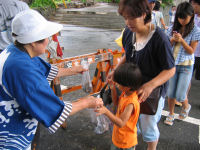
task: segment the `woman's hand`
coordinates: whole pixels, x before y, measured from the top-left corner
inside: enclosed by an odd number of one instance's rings
[[[101,98],[96,98],[92,96],[89,96],[82,98],[76,101],[72,102],[72,112],[71,110],[70,115],[72,115],[84,109],[89,108],[98,108],[103,106],[103,102]]]
[[[100,98],[96,98],[92,96],[89,96],[85,99],[87,99],[89,105],[88,108],[99,108],[103,106],[103,100]]]
[[[73,68],[76,73],[84,73],[82,72],[89,70],[82,67],[84,66],[77,66],[73,67]]]
[[[139,87],[139,91],[138,89],[137,93],[139,97],[139,101],[140,103],[145,101],[149,96],[152,92],[154,88],[150,83],[146,83],[142,85],[140,89]]]
[[[118,69],[118,65],[119,66],[122,64],[126,62],[126,55],[127,54],[123,55],[121,59],[118,63],[117,66],[114,66],[116,67],[107,75],[106,82],[108,82],[108,80],[113,80],[114,75],[114,71],[115,71],[117,67]]]
[[[89,69],[85,69],[81,66],[74,66],[76,67],[68,68],[59,68],[59,69],[58,73],[56,77],[58,77],[69,76],[74,75],[78,73],[81,73],[88,70]]]
[[[110,83],[108,82],[111,82],[113,80],[114,72],[114,70],[113,70],[107,75],[106,82]]]
[[[112,79],[108,79],[107,83],[108,83],[111,89],[113,89],[114,85],[115,87],[115,83]]]

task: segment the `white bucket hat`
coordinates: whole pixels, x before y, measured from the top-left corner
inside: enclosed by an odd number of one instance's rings
[[[15,16],[12,22],[12,33],[16,34],[17,36],[14,37],[17,41],[23,44],[26,44],[38,41],[49,37],[55,34],[60,31],[63,27],[61,24],[56,23],[48,21],[38,12],[34,10],[30,9],[28,10],[26,10],[19,13]]]

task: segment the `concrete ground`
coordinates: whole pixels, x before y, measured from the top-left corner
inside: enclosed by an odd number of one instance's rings
[[[57,16],[50,19],[64,24],[64,29],[61,33],[59,40],[64,48],[64,57],[69,57],[84,54],[95,52],[99,48],[104,48],[119,49],[119,48],[114,41],[121,33],[121,27],[123,27],[123,21],[120,17],[116,15],[117,7],[116,5],[101,4],[88,8],[65,10],[59,10]],[[90,113],[87,109],[77,114],[68,118],[67,122],[68,126],[66,130],[60,129],[53,135],[49,134],[46,128],[41,125],[40,130],[40,138],[38,150],[109,150],[111,141],[111,135],[109,131],[102,134],[96,134],[94,131],[96,124],[91,122]],[[192,80],[192,86],[189,95],[189,100],[192,108],[188,119],[184,121],[175,120],[175,121],[173,126],[168,126],[163,123],[168,110],[167,103],[167,99],[165,102],[165,106],[161,120],[159,123],[160,134],[160,138],[157,149],[160,150],[200,150],[200,91],[199,93],[200,85],[200,81]],[[81,75],[63,78],[61,83],[67,86],[76,85],[81,83]],[[80,90],[64,95],[64,101],[72,101],[83,96],[88,95]],[[143,150],[148,146],[142,141],[142,137],[138,135],[139,143],[135,150]],[[90,68],[91,77],[93,77],[95,66],[93,64]],[[78,18],[75,12],[80,11],[92,12],[79,15],[82,13],[78,13]],[[113,23],[112,18],[120,24],[113,26],[109,23]],[[176,106],[175,112],[178,114],[181,108]],[[107,16],[106,12],[113,16],[109,20]],[[91,17],[98,20],[96,25],[94,20],[90,21]],[[98,15],[100,10],[106,14]],[[83,21],[83,25],[81,24],[80,17]],[[101,28],[99,28],[99,24],[102,24]],[[73,11],[73,13],[67,12],[69,11]],[[120,19],[114,19],[118,17]],[[66,22],[64,18],[66,18]]]

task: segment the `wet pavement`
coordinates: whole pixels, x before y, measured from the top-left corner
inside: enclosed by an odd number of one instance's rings
[[[120,49],[114,41],[121,33],[121,29],[124,24],[123,20],[117,14],[117,6],[115,5],[99,4],[89,8],[59,10],[56,18],[52,17],[49,19],[62,23],[66,23],[59,39],[61,44],[64,48],[64,57],[68,57],[90,53],[96,52],[97,49],[101,48]],[[68,118],[67,121],[68,126],[66,130],[60,128],[56,133],[52,135],[48,133],[47,129],[42,126],[41,125],[40,142],[39,150],[109,150],[111,141],[111,135],[109,131],[99,135],[94,132],[95,124],[91,122],[90,113],[87,109],[77,114]],[[192,80],[192,86],[189,95],[189,100],[192,107],[188,120],[184,121],[175,120],[174,125],[172,126],[168,126],[163,123],[166,114],[168,110],[167,105],[167,100],[166,100],[162,118],[159,123],[159,127],[161,134],[157,149],[160,150],[200,150],[200,99],[200,81]],[[67,86],[76,85],[81,83],[81,74],[76,76],[67,77],[62,79],[62,84]],[[64,100],[68,102],[87,95],[81,90],[64,95]],[[142,140],[140,134],[138,137],[139,143],[135,150],[144,150],[148,146]],[[119,17],[119,24],[115,26],[109,23],[113,23],[112,18],[116,18]],[[93,77],[95,66],[94,64],[90,68],[91,77]],[[78,13],[80,22],[76,24],[75,21]],[[176,107],[175,112],[180,114],[180,107]],[[95,18],[99,21],[93,25],[91,22],[96,22],[90,18]],[[84,17],[83,25],[81,18]],[[98,28],[100,22],[103,24]],[[61,20],[57,19],[60,15]],[[112,15],[107,18],[108,14]],[[68,20],[65,22],[64,17]],[[104,19],[110,22],[104,21]],[[115,22],[118,19],[114,19]]]
[[[74,25],[64,25],[64,28],[62,32],[61,33],[61,37],[59,37],[60,44],[64,47],[64,56],[62,57],[69,57],[79,55],[96,52],[97,49],[101,49],[104,48],[108,49],[109,48],[114,50],[115,49],[120,49],[120,47],[115,43],[115,39],[120,36],[121,31],[114,31],[110,29],[103,29],[95,28],[81,27]]]

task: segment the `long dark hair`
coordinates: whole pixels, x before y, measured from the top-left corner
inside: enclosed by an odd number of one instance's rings
[[[142,75],[140,70],[138,66],[134,64],[130,63],[126,63],[122,64],[115,70],[114,75],[114,81],[123,86],[131,88],[130,90],[133,91],[138,90],[139,86],[140,87],[142,83]]]
[[[148,4],[147,0],[120,0],[119,5],[118,11],[121,16],[124,16],[124,14],[127,14],[134,18],[140,17],[144,14],[146,14],[146,18],[145,16],[144,21],[145,24],[151,21],[151,11]]]
[[[190,21],[186,26],[185,31],[184,30],[182,34],[183,38],[187,36],[192,30],[194,27],[194,10],[191,4],[187,2],[182,2],[184,3],[180,3],[177,8],[174,22],[173,29],[171,34],[173,34],[173,31],[178,31],[179,33],[182,26],[179,22],[178,19],[178,18],[185,19],[186,19],[188,15],[191,16],[191,20]]]

